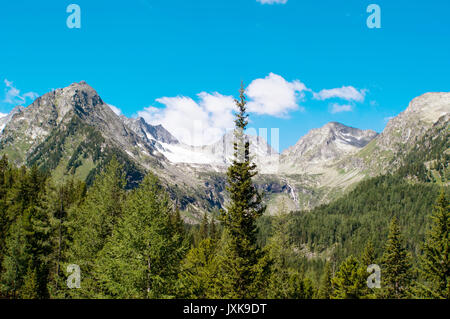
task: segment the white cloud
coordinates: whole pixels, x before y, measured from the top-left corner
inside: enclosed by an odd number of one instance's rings
[[[298,103],[304,96],[304,91],[309,91],[304,84],[297,80],[290,82],[287,81],[282,77],[271,72],[268,76],[263,79],[257,79],[251,82],[246,91],[246,94],[249,99],[248,107],[248,111],[257,114],[264,114],[279,117],[286,116],[288,112],[299,109]]]
[[[258,2],[262,4],[286,4],[288,0],[255,0]]]
[[[163,106],[159,107],[150,106],[137,113],[149,123],[153,125],[161,124],[179,140],[185,144],[194,145],[205,145],[213,143],[220,139],[226,131],[234,127],[234,118],[233,111],[235,107],[234,98],[217,93],[202,92],[194,99],[186,96],[164,97],[155,100]],[[314,93],[298,80],[289,82],[277,74],[270,73],[266,77],[253,80],[247,88],[245,92],[248,100],[247,109],[249,113],[262,114],[277,117],[286,117],[290,112],[304,109],[298,103],[306,99],[306,92],[311,92],[313,98],[319,100],[325,100],[333,98],[338,98],[349,102],[330,104],[330,112],[335,113],[352,111],[356,102],[364,102],[366,90],[358,90],[351,86],[327,90],[322,90],[318,93]]]
[[[216,93],[211,94],[204,92],[198,94],[198,102],[191,98],[182,96],[174,97],[165,97],[155,100],[164,105],[164,108],[158,108],[151,106],[146,108],[137,114],[142,117],[149,123],[154,125],[161,124],[178,139],[184,143],[191,145],[204,145],[213,143],[220,139],[227,130],[234,127],[234,119],[232,111],[235,107],[234,100],[232,96],[226,96]]]
[[[5,97],[3,101],[4,102],[10,104],[24,104],[28,101],[26,100],[31,100],[31,101],[37,98],[38,94],[34,92],[29,92],[25,93],[22,95],[20,94],[20,90],[15,87],[14,88],[13,82],[6,79],[4,79],[5,87],[6,85],[5,92]]]
[[[352,105],[348,104],[344,104],[344,105],[336,103],[332,103],[334,104],[331,104],[331,113],[335,113],[344,112],[352,111],[353,107]]]
[[[113,105],[109,104],[107,104],[110,108],[115,114],[120,115],[122,114],[122,111],[117,107]]]
[[[366,93],[366,89],[360,90],[357,89],[352,86],[344,86],[340,88],[328,89],[323,89],[318,93],[314,93],[313,96],[316,99],[320,100],[324,100],[332,98],[338,98],[343,99],[349,101],[363,102],[365,98]]]
[[[1,113],[0,111],[0,118],[6,117],[8,114],[6,113]]]

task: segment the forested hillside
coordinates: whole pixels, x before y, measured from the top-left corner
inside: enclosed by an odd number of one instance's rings
[[[289,212],[282,201],[273,217],[264,215],[266,208],[257,187],[252,183],[258,170],[251,160],[249,141],[243,133],[248,123],[244,91],[242,87],[236,118],[234,159],[227,171],[227,189],[230,200],[217,214],[205,214],[200,225],[188,225],[183,222],[177,204],[155,174],[149,172],[138,186],[130,189],[127,184],[126,169],[114,153],[88,185],[74,176],[59,181],[51,174],[52,164],[42,167],[17,167],[4,155],[0,161],[0,297],[8,298],[256,298],[450,298],[449,228],[450,222],[448,159],[448,122],[435,124],[401,159],[400,168],[394,172],[362,181],[343,197],[309,211]],[[380,282],[368,287],[368,266],[381,271]],[[72,281],[73,270],[82,276]]]

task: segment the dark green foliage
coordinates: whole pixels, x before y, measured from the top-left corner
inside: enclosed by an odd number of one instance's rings
[[[124,204],[124,213],[113,232],[111,237],[100,252],[94,268],[95,275],[101,287],[101,296],[124,298],[174,298],[176,292],[174,288],[178,276],[180,262],[184,255],[185,247],[180,239],[183,235],[173,222],[172,217],[174,210],[167,195],[154,175],[148,175],[143,181],[141,185],[129,195],[127,200]]]
[[[3,246],[2,259],[1,289],[3,294],[14,297],[21,294],[23,289],[27,289],[27,297],[44,298],[48,297],[47,283],[48,277],[48,263],[46,257],[50,250],[49,238],[50,230],[50,221],[43,204],[43,198],[46,176],[39,172],[35,165],[28,172],[24,167],[14,173],[10,171],[16,180],[11,184],[11,188],[6,195],[5,209],[6,223],[3,227],[6,233]],[[25,288],[24,283],[28,284]]]
[[[283,207],[279,215],[275,217],[274,229],[274,233],[265,249],[268,268],[268,280],[265,286],[267,298],[276,299],[311,299],[316,293],[311,281],[296,267],[295,260],[298,259],[298,255],[290,241],[289,234],[287,230],[289,226],[289,216],[285,214]]]
[[[364,293],[366,289],[366,274],[364,267],[361,267],[361,265],[355,257],[349,256],[340,266],[338,270],[332,280],[333,290],[332,298],[337,299],[359,299],[364,297]]]
[[[400,231],[400,227],[396,218],[393,219],[390,225],[388,239],[385,246],[382,258],[382,282],[383,294],[385,298],[393,298],[398,299],[407,297],[409,288],[410,288],[412,277],[410,258],[409,254],[404,246],[403,239]]]
[[[180,274],[180,279],[179,296],[185,298],[219,298],[216,294],[217,278],[219,268],[218,259],[216,258],[218,251],[218,241],[209,237],[204,239],[195,247],[190,250],[183,262]]]
[[[229,298],[249,298],[256,297],[258,293],[257,286],[261,270],[259,263],[262,256],[256,241],[256,221],[263,213],[265,208],[261,203],[261,196],[252,183],[252,178],[257,174],[255,165],[251,162],[249,141],[244,134],[245,129],[248,123],[246,109],[246,104],[243,85],[240,91],[240,101],[236,100],[237,110],[235,123],[234,159],[227,171],[228,184],[227,189],[230,195],[230,203],[220,217],[225,231],[225,236],[223,242],[222,261],[220,267],[219,276],[222,286],[219,295]]]
[[[79,206],[75,207],[70,220],[71,226],[69,231],[73,239],[68,254],[69,262],[80,266],[84,279],[82,288],[73,292],[84,296],[91,296],[96,293],[96,281],[94,277],[93,270],[99,253],[107,242],[119,220],[122,215],[122,208],[125,197],[124,187],[125,185],[125,177],[121,166],[116,160],[112,160],[105,171],[100,174],[93,185],[88,191],[85,199]]]
[[[333,293],[332,280],[333,274],[332,276],[331,263],[327,262],[324,269],[324,273],[321,280],[318,295],[317,297],[321,299],[330,299]]]
[[[443,189],[433,210],[432,219],[432,226],[427,234],[426,241],[423,248],[424,252],[421,265],[423,275],[428,283],[423,287],[422,292],[425,296],[435,298],[443,298],[450,299],[450,262],[449,257],[450,235],[450,204]]]
[[[292,213],[293,222],[291,232],[293,240],[299,243],[306,243],[314,251],[320,252],[329,247],[335,247],[334,252],[338,262],[350,254],[357,256],[361,254],[367,242],[373,242],[375,255],[381,255],[384,243],[387,237],[389,221],[395,216],[399,219],[399,223],[403,226],[403,233],[407,239],[406,246],[416,255],[420,254],[422,243],[424,239],[428,221],[427,216],[438,193],[439,188],[433,185],[425,184],[412,184],[396,176],[386,175],[364,181],[357,185],[353,191],[332,203],[319,207],[307,212]]]

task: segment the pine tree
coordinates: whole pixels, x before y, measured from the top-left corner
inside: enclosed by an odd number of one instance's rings
[[[197,247],[193,247],[188,253],[183,263],[180,275],[180,280],[181,284],[180,291],[180,296],[184,298],[198,298],[202,299],[207,298],[216,298],[215,291],[217,272],[218,274],[218,259],[216,258],[218,247],[217,241],[212,238],[206,238],[199,243]]]
[[[175,231],[172,221],[173,208],[168,196],[155,176],[150,174],[145,177],[140,186],[130,194],[124,205],[123,216],[114,230],[112,236],[100,253],[98,261],[95,266],[95,277],[99,282],[102,289],[101,295],[117,298],[170,298],[176,296],[176,287],[181,261],[185,253],[185,246],[181,244],[179,239],[183,236]]]
[[[73,289],[69,292],[76,297],[87,297],[94,296],[98,293],[99,288],[93,275],[93,268],[99,253],[107,242],[119,220],[122,214],[122,207],[125,197],[125,193],[124,189],[126,182],[123,167],[114,157],[104,170],[97,177],[89,190],[83,203],[70,212],[69,223],[71,225],[69,231],[73,239],[68,255],[67,263],[79,265],[84,278],[80,289]]]
[[[37,273],[36,269],[31,266],[33,265],[28,266],[28,270],[24,280],[24,284],[21,290],[20,295],[22,299],[38,299],[39,297],[39,286],[37,277]]]
[[[391,299],[398,299],[407,297],[410,284],[412,279],[410,257],[403,245],[403,240],[397,218],[394,217],[391,222],[389,230],[388,240],[385,246],[382,258],[381,277],[382,281],[383,297]]]
[[[318,294],[318,298],[323,299],[330,299],[332,295],[333,291],[332,284],[331,279],[332,281],[332,275],[331,266],[330,262],[326,262],[324,270],[324,273],[321,280],[320,287]]]
[[[219,236],[219,234],[214,217],[211,217],[210,225],[209,226],[210,232],[210,236],[212,240],[217,240]]]
[[[5,245],[6,235],[10,226],[11,221],[8,215],[8,205],[7,196],[10,189],[12,185],[8,185],[8,180],[7,176],[10,169],[9,161],[4,154],[0,160],[0,275],[3,269],[2,264],[3,258],[5,251]]]
[[[35,165],[29,170],[22,168],[18,176],[18,180],[15,184],[9,195],[8,201],[12,201],[13,204],[8,208],[8,214],[13,221],[11,226],[8,232],[5,244],[5,254],[3,260],[3,265],[4,269],[1,278],[3,290],[6,295],[18,296],[17,292],[20,292],[28,269],[36,274],[35,282],[37,286],[36,294],[38,298],[48,298],[47,284],[48,276],[48,258],[50,245],[48,241],[50,229],[49,219],[43,207],[42,199],[45,192],[44,188],[46,179],[46,176],[39,171]]]
[[[44,208],[49,216],[50,220],[51,232],[49,240],[51,245],[51,252],[48,259],[49,267],[49,289],[51,297],[62,298],[66,297],[65,291],[66,277],[62,265],[67,262],[67,255],[68,249],[71,243],[71,236],[69,231],[71,224],[69,217],[69,213],[75,206],[80,204],[86,192],[86,186],[84,182],[74,180],[72,177],[68,181],[61,185],[55,185],[53,181],[49,180],[46,186],[46,191],[44,199]]]
[[[246,112],[246,104],[243,83],[240,90],[240,100],[235,100],[238,109],[235,120],[234,145],[234,159],[227,171],[227,190],[230,195],[230,202],[225,211],[222,212],[221,219],[225,232],[225,239],[223,250],[220,275],[222,284],[221,293],[223,297],[232,298],[255,298],[258,293],[258,276],[263,272],[259,264],[261,257],[261,251],[257,245],[256,238],[256,221],[263,213],[265,208],[261,203],[261,197],[251,180],[257,173],[255,164],[251,163],[250,154],[250,144],[244,132],[248,123],[248,116]]]
[[[443,189],[439,196],[431,217],[432,221],[432,226],[427,235],[423,250],[424,252],[421,265],[424,276],[428,281],[430,286],[425,288],[425,294],[435,298],[443,298],[450,299],[450,262],[449,257],[450,235],[450,206]]]
[[[350,255],[340,266],[338,270],[332,280],[332,283],[334,290],[332,297],[334,299],[359,299],[364,297],[364,293],[366,285],[366,274],[364,270],[356,258]]]
[[[369,265],[375,264],[376,260],[376,257],[374,248],[373,243],[369,241],[366,245],[363,252],[361,256],[361,267],[362,267],[361,271],[362,273],[366,272],[366,275],[368,278],[369,274],[367,271]],[[369,288],[367,284],[366,286],[363,293],[366,299],[367,298],[374,299],[376,298],[378,293],[379,293],[378,288]]]
[[[361,257],[362,266],[367,268],[369,265],[374,264],[376,259],[375,252],[372,242],[368,242],[364,249],[363,253]]]
[[[278,214],[273,217],[273,225],[274,233],[269,239],[267,246],[265,248],[265,256],[268,269],[267,277],[267,282],[265,286],[266,294],[266,298],[287,299],[304,299],[313,298],[313,290],[311,282],[292,264],[298,257],[295,252],[295,247],[291,244],[289,234],[289,217],[286,213],[285,203],[283,201],[278,210]]]
[[[20,290],[23,284],[29,266],[30,256],[27,247],[25,236],[23,236],[23,218],[18,218],[16,222],[11,226],[5,242],[6,246],[5,250],[5,254],[3,258],[3,271],[1,275],[1,290],[3,295],[12,298],[16,298],[20,296]]]
[[[205,212],[202,219],[198,233],[197,244],[203,240],[209,237],[209,230],[208,232],[209,224],[208,217],[206,212]]]

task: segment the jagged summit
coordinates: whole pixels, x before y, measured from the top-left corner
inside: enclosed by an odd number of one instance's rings
[[[122,115],[121,118],[136,134],[152,143],[156,142],[160,142],[170,144],[179,144],[179,141],[169,132],[161,125],[151,125],[146,122],[144,118],[140,117],[134,118],[128,118]]]
[[[295,167],[305,169],[312,166],[319,166],[328,165],[334,161],[339,159],[345,156],[356,152],[365,146],[379,134],[372,130],[363,130],[355,128],[336,122],[330,122],[319,128],[313,129],[304,136],[293,146],[289,148],[282,153],[282,160],[286,167]]]

